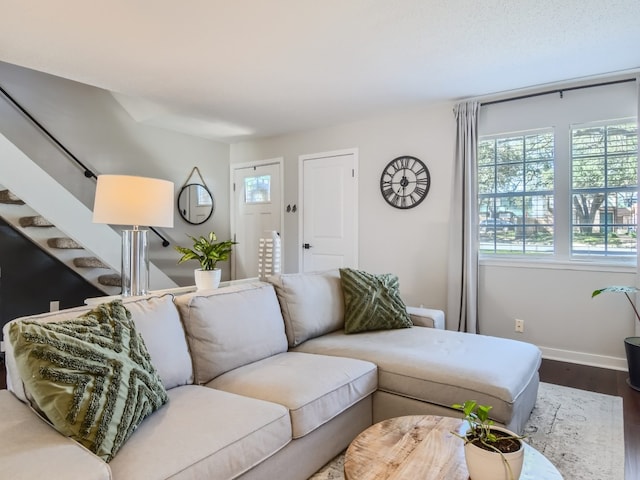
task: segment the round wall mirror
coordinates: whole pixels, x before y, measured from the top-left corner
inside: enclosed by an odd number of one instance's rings
[[[212,194],[206,186],[199,184],[188,184],[183,186],[178,196],[178,209],[181,216],[186,222],[194,225],[198,225],[207,221],[213,213],[215,205]]]

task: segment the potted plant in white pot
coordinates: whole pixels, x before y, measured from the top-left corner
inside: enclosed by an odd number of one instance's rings
[[[640,337],[636,336],[631,336],[624,339],[629,376],[627,382],[631,388],[640,391]],[[604,288],[598,289],[592,292],[592,298],[604,292],[623,293],[629,302],[634,312],[636,318],[640,323],[640,315],[633,301],[629,294],[634,294],[640,291],[638,288],[631,286],[610,286]]]
[[[216,267],[218,262],[228,260],[232,251],[232,246],[238,243],[230,240],[218,242],[215,232],[210,232],[208,236],[195,237],[187,235],[193,242],[193,249],[177,246],[174,248],[183,255],[178,262],[179,264],[189,260],[197,260],[200,264],[201,268],[194,270],[195,283],[198,290],[218,288],[221,276],[221,269]]]
[[[462,411],[469,428],[462,435],[456,432],[451,432],[464,440],[465,459],[470,478],[474,480],[518,480],[521,474],[524,458],[524,450],[523,437],[495,424],[488,416],[492,406],[478,405],[476,401],[469,400],[461,404],[455,404],[451,407]]]

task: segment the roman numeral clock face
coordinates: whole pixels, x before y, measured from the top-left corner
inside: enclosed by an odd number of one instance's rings
[[[410,156],[402,156],[391,161],[384,169],[381,176],[380,183],[381,192],[383,197],[387,203],[396,208],[405,209],[413,208],[422,202],[427,196],[431,182],[429,170],[423,162],[417,158]]]

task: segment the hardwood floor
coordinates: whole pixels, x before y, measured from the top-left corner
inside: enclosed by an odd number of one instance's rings
[[[624,372],[561,362],[544,359],[540,371],[541,381],[590,391],[623,397],[623,403],[625,440],[625,480],[635,480],[640,478],[640,418],[640,392],[631,389],[626,382],[627,374]],[[0,389],[6,388],[6,383],[4,363],[0,363]]]
[[[626,384],[627,373],[618,371],[548,360],[543,360],[540,370],[541,381],[595,392],[623,397],[624,432],[625,438],[625,480],[635,480],[640,478],[640,419],[640,392],[634,390]]]

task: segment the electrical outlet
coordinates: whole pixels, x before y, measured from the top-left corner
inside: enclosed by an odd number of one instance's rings
[[[60,302],[58,301],[50,301],[50,312],[60,311],[59,310]]]
[[[524,320],[520,319],[515,319],[515,332],[522,333],[524,332]]]

